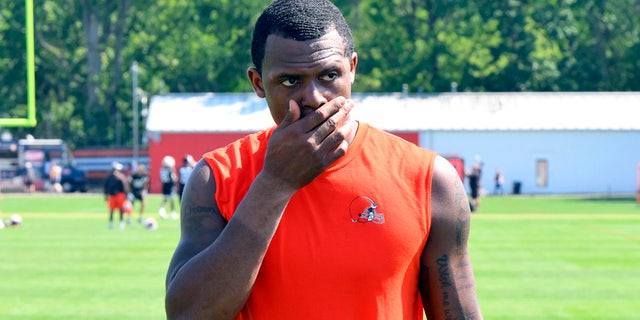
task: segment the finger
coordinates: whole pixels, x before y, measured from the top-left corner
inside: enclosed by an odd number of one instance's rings
[[[337,151],[339,154],[341,149],[345,153],[349,143],[347,140],[351,132],[354,128],[354,122],[350,121],[345,121],[341,125],[327,135],[321,143],[321,149],[328,151],[332,150]]]
[[[349,99],[344,101],[344,103],[340,110],[322,123],[316,130],[314,134],[317,142],[321,143],[336,131],[344,129],[345,125],[349,118],[349,113],[352,109],[354,105],[354,101]],[[342,132],[338,132],[339,137]]]
[[[288,110],[285,116],[281,122],[280,121],[279,127],[286,127],[290,125],[296,121],[300,118],[300,108],[297,103],[293,100],[290,100]]]
[[[324,159],[327,166],[334,162],[338,159],[346,154],[349,147],[349,142],[346,137],[348,136],[350,130],[347,126],[340,128],[327,137],[322,143],[320,147],[320,153],[325,155]]]
[[[331,101],[318,108],[304,118],[305,124],[305,131],[308,132],[315,130],[332,116],[341,110],[346,100],[344,97],[339,97]]]
[[[351,111],[355,105],[354,101],[350,99],[346,99],[344,104],[340,111],[340,112],[344,114],[344,117],[341,118],[344,120],[345,120],[349,118],[348,116]]]
[[[341,127],[349,118],[349,114],[352,109],[353,109],[354,105],[354,104],[353,100],[349,99],[345,99],[341,106],[336,113],[332,114],[326,121],[326,122],[330,120],[334,121],[336,125],[336,127]]]

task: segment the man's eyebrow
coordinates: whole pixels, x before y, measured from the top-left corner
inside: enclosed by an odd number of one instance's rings
[[[301,75],[287,72],[283,72],[279,73],[276,73],[272,75],[271,79],[277,80],[286,79],[297,79],[301,78]]]
[[[324,69],[321,73],[324,74],[341,69],[341,66],[338,64],[334,64],[336,65],[332,65]]]
[[[271,74],[270,79],[282,79],[295,78],[299,78],[303,77],[306,73],[303,72],[299,73],[292,72],[288,70],[281,70],[283,71],[278,71]],[[318,74],[326,74],[326,73],[335,71],[341,69],[341,64],[337,62],[336,62],[322,69]]]

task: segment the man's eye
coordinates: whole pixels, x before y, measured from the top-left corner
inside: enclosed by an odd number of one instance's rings
[[[289,87],[295,86],[298,82],[298,79],[293,78],[289,78],[287,79],[286,79],[281,82],[284,86]]]
[[[337,72],[329,72],[321,77],[322,80],[327,81],[332,81],[339,77]]]

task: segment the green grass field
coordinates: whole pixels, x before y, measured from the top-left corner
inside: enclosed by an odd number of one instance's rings
[[[640,208],[632,198],[526,197],[489,197],[484,199],[479,213],[473,215],[471,242],[471,251],[481,307],[486,319],[638,319],[638,303],[640,295]],[[4,194],[0,202],[0,211],[6,220],[12,213],[19,213],[25,221],[21,227],[0,229],[0,319],[164,319],[164,277],[171,253],[179,237],[179,221],[159,220],[159,229],[151,232],[134,223],[125,230],[107,229],[106,204],[101,195],[20,195]],[[154,194],[148,201],[148,214],[156,217],[161,198]]]
[[[640,296],[640,209],[633,198],[608,199],[601,198],[531,197],[486,198],[480,212],[473,217],[471,241],[472,256],[481,307],[486,319],[640,319],[638,312]]]

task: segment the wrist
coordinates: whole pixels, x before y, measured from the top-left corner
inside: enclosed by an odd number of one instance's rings
[[[288,184],[285,180],[278,176],[271,174],[264,170],[258,174],[258,175],[252,184],[252,188],[259,188],[266,195],[274,199],[283,199],[288,200],[296,193],[298,189]]]

